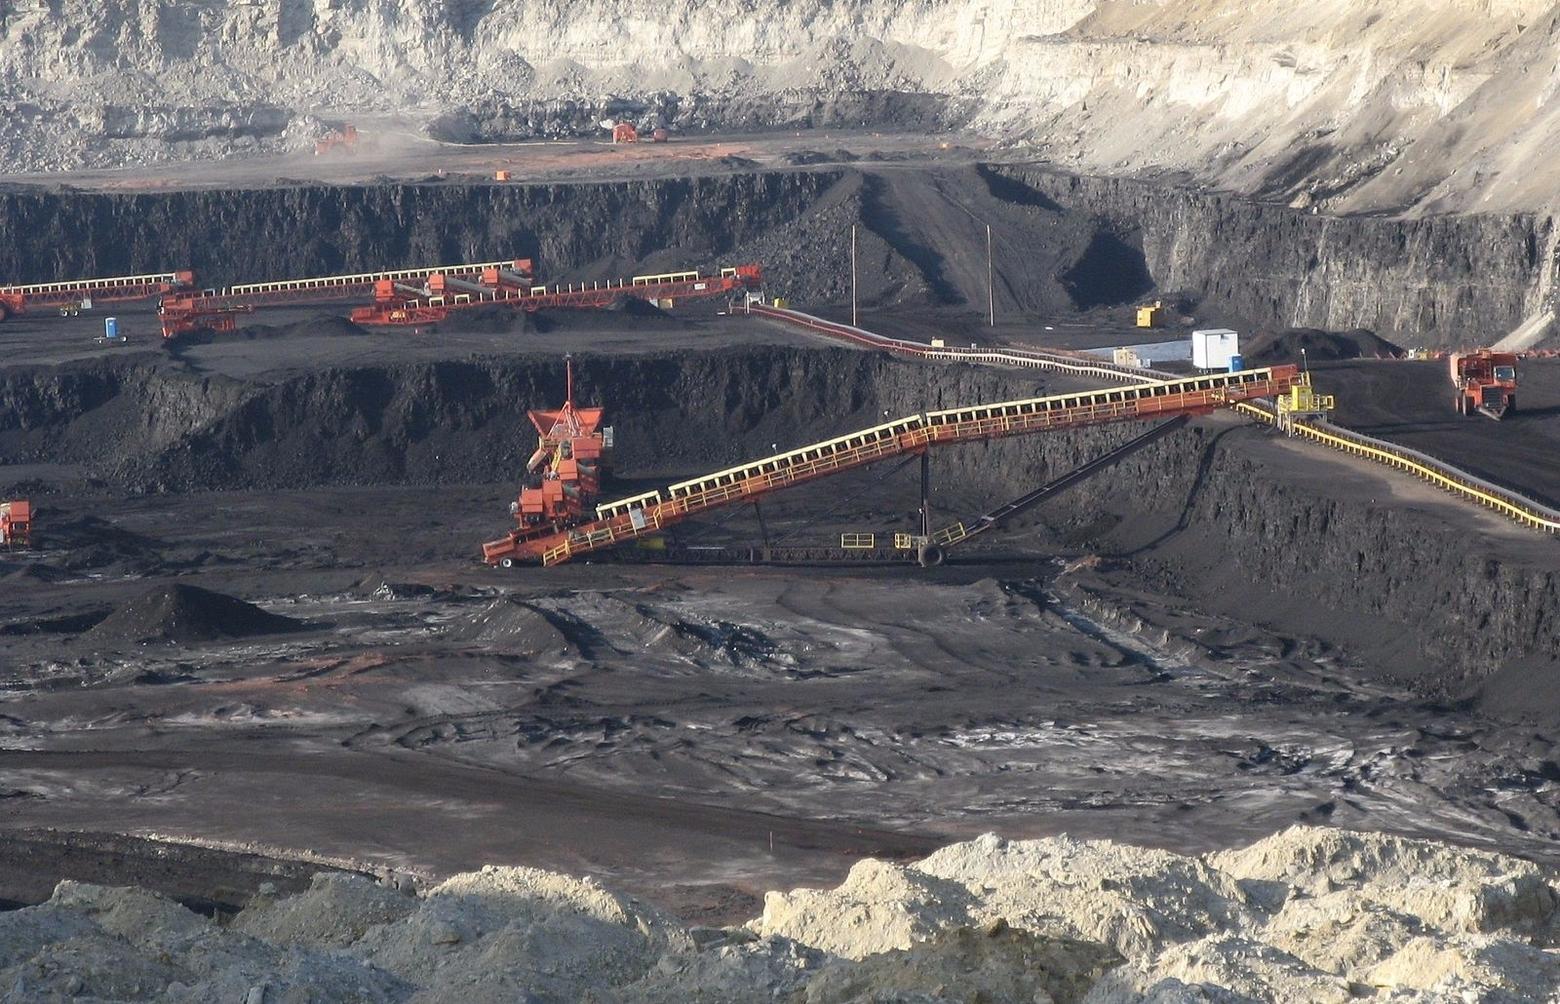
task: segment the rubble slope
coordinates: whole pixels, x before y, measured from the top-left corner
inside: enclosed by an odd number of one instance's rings
[[[742,928],[690,928],[594,882],[522,867],[494,867],[457,875],[417,896],[352,875],[320,874],[303,893],[284,898],[265,891],[225,927],[147,892],[62,882],[48,903],[0,915],[0,992],[19,1000],[79,996],[125,1000],[596,1001],[828,1002],[1026,1000],[1064,1004],[1190,1001],[1509,1001],[1553,999],[1560,976],[1560,901],[1553,872],[1520,859],[1381,835],[1297,826],[1240,849],[1194,858],[1114,843],[1056,838],[1018,842],[990,835],[944,848],[908,867],[863,859],[837,889],[769,892],[761,916]]]
[[[387,142],[407,126],[457,141],[596,133],[603,115],[662,121],[680,130],[828,126],[969,127],[1037,145],[1059,164],[1097,171],[1169,169],[1250,193],[1334,209],[1532,209],[1548,203],[1560,168],[1546,154],[1555,131],[1556,16],[1547,0],[1317,0],[1301,18],[1283,0],[912,0],[907,4],[872,0],[749,0],[717,9],[687,0],[652,5],[640,0],[446,2],[439,0],[226,0],[176,5],[137,0],[18,0],[0,12],[1,165],[10,170],[42,170],[308,147],[336,121],[384,117]]]

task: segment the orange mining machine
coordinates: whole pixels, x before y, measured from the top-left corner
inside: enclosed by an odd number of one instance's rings
[[[605,462],[612,445],[612,429],[600,427],[604,408],[576,408],[573,395],[572,359],[566,359],[566,398],[560,409],[528,411],[528,417],[538,433],[538,446],[527,462],[523,486],[510,508],[520,537],[554,534],[563,526],[575,524],[592,511],[601,488]]]
[[[602,124],[610,129],[613,144],[621,144],[640,143],[647,134],[651,143],[666,143],[669,139],[669,132],[665,127],[659,126],[655,127],[646,134],[641,132],[635,124],[626,120],[618,121],[614,124],[609,120]]]
[[[1278,366],[949,409],[917,414],[673,484],[666,488],[591,507],[590,487],[599,485],[599,468],[588,482],[582,468],[568,468],[561,462],[594,447],[590,440],[599,436],[600,449],[610,446],[610,434],[596,432],[601,409],[575,410],[571,396],[560,411],[530,413],[543,438],[529,466],[532,480],[513,507],[518,526],[501,538],[483,544],[483,561],[506,569],[524,561],[549,566],[665,531],[667,527],[718,508],[751,503],[770,492],[895,458],[922,457],[922,534],[907,535],[908,547],[919,535],[918,558],[927,565],[938,563],[941,549],[980,531],[980,525],[930,532],[925,454],[930,448],[1117,422],[1161,420],[1204,414],[1245,401],[1282,395],[1303,380],[1297,366]],[[998,522],[1066,486],[1058,481],[981,517],[983,522]],[[1164,431],[1162,427],[1128,442],[1142,444]],[[576,477],[572,494],[564,474]],[[1122,454],[1102,458],[1108,464]],[[563,482],[549,489],[549,479]]]
[[[314,152],[316,156],[326,155],[338,150],[350,153],[355,151],[360,136],[354,125],[346,124],[341,128],[330,132],[316,142]]]
[[[204,328],[220,332],[235,331],[240,318],[263,306],[321,304],[370,296],[401,297],[427,295],[429,283],[435,280],[463,289],[488,290],[465,281],[488,276],[495,287],[500,281],[530,284],[533,268],[531,259],[505,260],[282,280],[230,286],[224,289],[186,290],[161,298],[158,308],[163,336],[169,338]]]
[[[1449,357],[1449,374],[1456,391],[1454,406],[1459,415],[1468,416],[1477,412],[1498,421],[1507,414],[1516,410],[1516,354],[1488,349],[1480,349],[1476,351],[1452,353]]]
[[[9,549],[30,547],[33,516],[30,502],[23,500],[0,502],[0,546]]]
[[[602,309],[626,298],[641,299],[665,310],[685,301],[740,295],[763,288],[762,270],[757,264],[746,264],[705,272],[695,270],[634,276],[630,278],[554,285],[534,285],[528,270],[521,274],[506,269],[485,269],[477,281],[458,281],[436,274],[428,276],[421,289],[411,289],[401,284],[382,282],[374,287],[375,305],[352,309],[352,322],[368,326],[398,326],[432,324],[446,319],[452,311],[504,307],[531,312],[546,309]]]

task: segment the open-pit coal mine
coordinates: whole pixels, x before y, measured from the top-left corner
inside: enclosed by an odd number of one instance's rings
[[[577,14],[521,5],[550,50],[496,32],[493,11],[347,1],[314,9],[161,11],[155,29],[87,11],[122,51],[110,68],[40,7],[1,14],[0,51],[24,69],[0,137],[0,963],[0,1000],[1062,1002],[1560,1001],[1560,365],[1554,347],[1556,236],[1538,135],[1507,127],[1485,85],[1522,97],[1553,13],[1428,3],[1425,26],[1329,0],[1338,35],[1304,42],[1231,5],[925,4],[827,3],[808,16],[763,0],[718,38],[681,6],[680,60],[651,53],[633,0],[602,4],[601,24],[634,41],[629,64],[606,63]],[[314,109],[304,79],[334,90],[341,108]],[[252,40],[261,63],[212,38]],[[762,15],[786,40],[741,27]]]

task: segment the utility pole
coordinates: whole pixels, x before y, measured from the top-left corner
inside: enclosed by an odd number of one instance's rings
[[[994,297],[994,281],[992,245],[992,234],[991,225],[987,222],[986,227],[988,259],[988,294],[989,320],[990,326],[994,328],[995,324]]]
[[[858,318],[857,271],[857,226],[853,224],[851,228],[851,273],[852,327],[859,327]]]

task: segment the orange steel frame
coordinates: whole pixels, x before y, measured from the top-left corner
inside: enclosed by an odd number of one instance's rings
[[[398,303],[381,303],[354,309],[350,316],[355,323],[366,325],[396,326],[432,323],[445,319],[451,311],[497,306],[528,311],[561,308],[604,308],[626,295],[646,299],[684,300],[716,297],[758,287],[763,279],[759,265],[742,265],[720,269],[720,274],[703,276],[680,273],[673,277],[640,277],[633,279],[531,289],[504,286],[479,293],[454,293],[443,296],[411,299]]]
[[[753,499],[786,487],[929,448],[1083,426],[1186,414],[1199,414],[1236,403],[1285,393],[1300,375],[1297,366],[1284,366],[1257,370],[933,412],[817,444],[728,471],[672,486],[631,511],[622,511],[569,528],[527,535],[517,530],[484,546],[484,560],[493,565],[537,560],[546,566],[655,532],[700,512]]]

